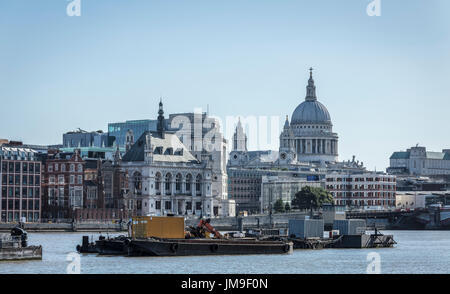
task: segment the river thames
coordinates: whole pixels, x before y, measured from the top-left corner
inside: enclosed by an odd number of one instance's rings
[[[80,260],[81,274],[233,274],[364,274],[370,262],[366,259],[369,253],[374,252],[379,253],[381,274],[429,274],[434,273],[445,274],[450,273],[450,231],[382,231],[386,234],[393,234],[397,243],[394,248],[372,249],[335,249],[313,250],[296,250],[290,255],[214,256],[178,257],[133,257],[111,256],[98,256],[94,254],[82,254]],[[81,244],[82,235],[89,235],[97,239],[99,234],[87,233],[29,233],[29,245],[43,245],[43,259],[39,261],[28,261],[0,262],[0,274],[65,274],[69,264],[68,255],[74,252],[77,244]]]

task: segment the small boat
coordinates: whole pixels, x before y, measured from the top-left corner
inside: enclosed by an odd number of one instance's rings
[[[42,246],[28,246],[28,237],[27,232],[20,227],[16,227],[12,229],[10,234],[0,234],[0,261],[5,260],[35,260],[33,259],[42,260]]]
[[[77,245],[76,248],[77,252],[82,253],[98,253],[98,251],[95,242],[89,242],[89,236],[83,236],[82,239],[82,245]],[[103,237],[101,236],[98,238],[100,239]]]

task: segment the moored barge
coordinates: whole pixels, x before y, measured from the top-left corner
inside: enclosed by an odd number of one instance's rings
[[[186,256],[209,255],[239,255],[262,254],[288,254],[293,252],[293,243],[285,240],[259,240],[255,238],[225,238],[210,225],[208,220],[201,219],[197,227],[188,227],[186,231],[184,225],[184,218],[178,217],[151,217],[135,217],[132,222],[130,233],[129,237],[121,236],[113,238],[105,238],[101,236],[95,243],[89,243],[87,235],[83,237],[83,245],[78,245],[76,249],[80,252],[91,253],[97,253],[103,255],[149,256]]]
[[[134,239],[129,242],[128,251],[128,256],[176,256],[209,255],[240,255],[263,254],[289,254],[293,252],[293,243],[282,241],[261,241],[254,239],[233,240],[207,239],[163,239],[152,238],[148,239]]]

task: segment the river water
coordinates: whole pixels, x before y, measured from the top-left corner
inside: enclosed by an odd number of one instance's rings
[[[366,273],[368,266],[373,260],[368,260],[368,254],[374,252],[379,254],[380,259],[379,268],[381,273],[392,274],[450,273],[450,231],[382,231],[386,234],[393,234],[398,244],[393,248],[371,249],[335,249],[313,250],[296,250],[290,255],[213,256],[177,257],[135,257],[84,255],[80,256],[80,270],[82,274],[130,274],[142,273],[177,274],[206,274],[210,273],[223,274],[284,274],[311,273],[328,274],[332,273],[355,274]],[[64,274],[71,260],[67,260],[69,253],[75,252],[76,245],[81,243],[82,235],[89,235],[97,239],[99,234],[85,233],[29,233],[29,244],[34,245],[42,244],[43,248],[43,261],[28,261],[0,262],[0,274],[12,273],[27,274],[51,273]]]

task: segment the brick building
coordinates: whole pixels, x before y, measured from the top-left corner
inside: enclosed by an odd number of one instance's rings
[[[84,172],[85,163],[77,150],[73,153],[64,153],[57,150],[49,150],[47,154],[41,155],[43,164],[43,175],[42,188],[43,192],[42,203],[42,220],[69,220],[74,218],[75,214],[75,210],[83,208]]]
[[[382,209],[395,208],[396,184],[396,180],[395,176],[377,173],[345,174],[333,173],[326,176],[326,189],[332,193],[336,205],[343,205],[365,209]]]
[[[135,214],[133,205],[128,206],[128,202],[126,198],[128,194],[128,178],[127,173],[121,170],[120,165],[120,152],[116,152],[113,161],[109,160],[86,160],[86,165],[84,177],[84,205],[83,209],[77,210],[76,220],[102,220],[125,219]]]
[[[0,181],[1,191],[0,200],[1,222],[17,222],[23,220],[27,222],[39,222],[41,215],[41,163],[37,157],[37,153],[34,149],[24,148],[3,144],[0,148]]]

